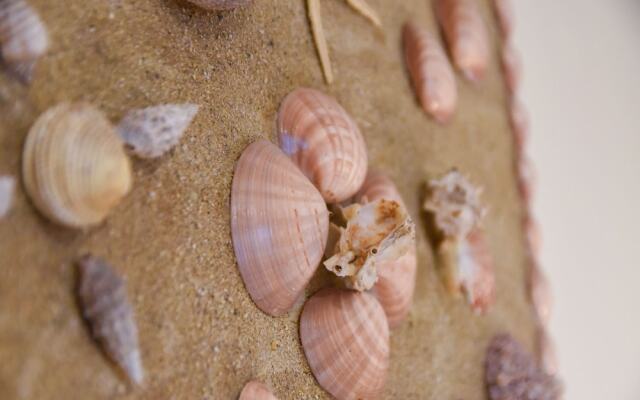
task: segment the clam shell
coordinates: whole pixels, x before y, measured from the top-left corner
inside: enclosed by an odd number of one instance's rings
[[[325,204],[318,191],[278,147],[265,140],[258,140],[245,149],[236,165],[231,192],[231,230],[238,266],[246,287],[252,299],[261,310],[270,315],[280,315],[288,311],[304,289],[321,261],[328,235],[329,215]]]
[[[190,2],[202,8],[209,10],[228,10],[249,5],[254,0],[187,0]]]
[[[521,83],[522,77],[522,65],[520,55],[511,43],[506,43],[502,49],[502,65],[505,76],[505,81],[508,89],[511,94],[517,93]]]
[[[549,323],[553,301],[552,293],[549,280],[544,272],[537,263],[533,263],[529,272],[529,288],[534,309],[540,322],[545,326]]]
[[[198,111],[198,106],[194,104],[167,104],[129,111],[117,127],[119,135],[134,154],[142,158],[153,158],[161,156],[175,146],[178,142]]]
[[[106,117],[98,110],[90,105],[81,103],[73,104],[64,103],[50,109],[40,116],[30,130],[23,151],[23,177],[26,190],[37,208],[45,215],[55,222],[70,227],[86,227],[100,223],[130,189],[132,179],[129,159],[125,153],[120,139]]]
[[[8,64],[21,63],[35,61],[46,52],[49,44],[47,32],[43,22],[33,8],[24,0],[3,0],[0,4],[0,40],[2,51],[2,59]]]
[[[414,89],[424,111],[440,123],[444,123],[450,120],[456,108],[457,102],[457,88],[454,74],[448,58],[436,37],[427,30],[411,22],[404,24],[403,37],[405,59]]]
[[[280,106],[277,121],[280,147],[315,185],[328,203],[336,203],[348,199],[356,193],[365,179],[367,168],[367,153],[364,140],[356,124],[343,108],[332,98],[314,89],[298,88],[287,95]]]
[[[482,80],[486,74],[489,61],[489,41],[487,31],[476,0],[436,0],[435,5],[437,18],[442,30],[454,63],[467,79],[473,81]]]
[[[389,330],[384,311],[376,299],[368,293],[361,293],[352,291],[327,288],[317,293],[307,301],[300,318],[300,336],[305,355],[311,369],[319,384],[337,399],[368,399],[376,397],[383,389],[387,375],[389,352]]]
[[[238,400],[278,400],[277,398],[270,390],[266,385],[258,381],[253,380],[247,383],[240,394]]]
[[[12,207],[15,188],[15,179],[10,176],[0,176],[0,219],[6,216]]]
[[[138,335],[132,309],[127,299],[125,282],[109,264],[103,260],[87,254],[78,261],[79,277],[78,294],[84,318],[88,321],[93,337],[99,342],[107,356],[122,369],[132,382],[138,384],[142,383],[144,374],[138,342]]]
[[[510,0],[492,0],[493,6],[498,22],[499,27],[503,38],[508,40],[511,36],[513,32],[514,22],[514,14],[512,5]]]

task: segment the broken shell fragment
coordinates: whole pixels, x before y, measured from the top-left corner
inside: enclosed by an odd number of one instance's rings
[[[336,203],[347,199],[356,193],[365,179],[367,168],[367,153],[364,140],[356,124],[343,108],[332,98],[315,89],[299,88],[288,94],[281,104],[278,112],[277,123],[280,147],[313,183],[328,203]]]
[[[130,189],[132,179],[129,159],[125,153],[120,138],[102,112],[90,105],[82,103],[72,104],[64,103],[50,109],[40,116],[30,129],[23,151],[23,177],[26,190],[36,207],[45,215],[55,222],[70,227],[79,228],[99,224]]]
[[[415,226],[403,205],[394,200],[380,199],[363,205],[355,204],[341,210],[347,222],[346,228],[341,228],[341,235],[336,245],[335,254],[324,262],[325,267],[339,276],[345,278],[346,287],[360,291],[371,289],[377,281],[377,268],[380,263],[397,260],[411,250],[415,245]]]
[[[187,0],[190,2],[204,9],[211,10],[228,10],[249,5],[254,0]]]
[[[261,382],[254,380],[252,380],[245,385],[238,399],[239,400],[278,400],[277,398],[270,390],[266,385]]]
[[[327,288],[317,293],[306,302],[300,318],[300,337],[304,352],[312,372],[320,385],[339,400],[346,399],[352,400],[373,398],[380,394],[384,386],[387,374],[389,353],[389,330],[384,311],[376,299],[367,293]]]
[[[4,62],[11,65],[19,63],[30,62],[35,61],[46,52],[49,43],[46,29],[42,21],[34,9],[24,0],[3,0],[0,4],[0,40],[2,52],[2,58]]]
[[[455,110],[457,102],[457,88],[454,74],[448,58],[437,39],[427,30],[410,22],[405,24],[403,31],[403,36],[405,59],[414,89],[424,111],[440,123],[445,123],[451,118]]]
[[[0,219],[6,216],[10,210],[13,203],[13,200],[15,188],[15,179],[10,176],[0,176]]]
[[[488,34],[476,0],[436,0],[435,5],[437,18],[442,30],[454,63],[467,79],[471,81],[478,81],[483,79],[487,71],[489,60],[489,43]]]
[[[509,39],[512,35],[514,23],[514,14],[512,5],[510,0],[492,0],[493,6],[497,18],[501,33],[504,39]]]
[[[107,356],[125,372],[130,381],[136,384],[142,384],[144,374],[138,342],[138,334],[131,306],[127,298],[125,282],[109,264],[101,259],[87,254],[78,261],[79,277],[78,294],[84,318],[88,321],[93,337],[99,342]]]
[[[231,231],[238,267],[250,296],[260,309],[269,315],[280,315],[288,311],[305,288],[322,259],[328,234],[329,214],[326,205],[319,192],[278,147],[265,140],[259,140],[246,148],[237,162],[231,190]]]
[[[506,43],[502,49],[502,65],[505,76],[505,79],[507,88],[511,94],[515,94],[519,89],[522,77],[522,68],[520,56],[516,49],[510,43]]]
[[[486,213],[486,209],[480,204],[480,195],[483,189],[474,186],[467,178],[455,169],[453,169],[439,179],[431,180],[428,184],[428,194],[423,206],[425,210],[434,214],[436,227],[447,238],[461,238],[465,237],[478,226]]]
[[[161,156],[175,146],[197,113],[199,107],[194,104],[167,104],[130,111],[121,121],[117,127],[119,135],[134,154],[142,158],[153,158]]]

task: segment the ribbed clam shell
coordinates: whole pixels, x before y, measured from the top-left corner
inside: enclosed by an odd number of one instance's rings
[[[244,387],[238,399],[239,400],[278,400],[277,398],[270,390],[266,385],[258,381],[253,380],[247,383]]]
[[[549,280],[544,272],[538,264],[534,262],[531,267],[529,273],[529,289],[534,309],[540,321],[545,327],[548,323],[551,315],[551,311],[553,302],[552,293]]]
[[[164,105],[154,106],[128,112],[118,125],[117,130],[123,140],[133,153],[142,158],[153,158],[161,156],[175,146],[178,142],[198,111],[198,106],[194,104],[166,104]]]
[[[521,83],[522,75],[522,67],[520,55],[511,43],[505,43],[502,49],[502,65],[505,76],[505,81],[508,89],[511,94],[517,93]]]
[[[202,8],[210,10],[227,10],[245,6],[249,5],[254,0],[187,0],[192,3]]]
[[[10,210],[13,202],[14,193],[15,189],[15,179],[10,176],[0,176],[0,219],[6,216]]]
[[[457,106],[457,88],[454,74],[448,58],[436,37],[427,30],[411,22],[404,24],[403,37],[405,59],[414,89],[424,111],[440,123],[446,123],[452,116]]]
[[[514,21],[514,14],[512,5],[510,0],[493,0],[493,5],[494,11],[496,15],[501,33],[504,39],[509,39],[513,33]]]
[[[514,136],[514,140],[518,154],[521,155],[525,153],[525,148],[529,134],[529,116],[525,106],[517,97],[513,97],[510,102],[509,112],[511,128],[512,128]]]
[[[35,61],[38,58],[45,53],[48,47],[48,37],[46,29],[41,19],[32,7],[24,0],[4,0],[0,2],[0,42],[2,46],[2,58],[7,64],[11,64]]]
[[[41,212],[55,222],[71,227],[85,227],[100,223],[130,189],[132,178],[129,160],[124,151],[122,142],[109,122],[101,112],[90,105],[81,103],[73,104],[64,103],[50,109],[40,116],[30,130],[23,151],[23,177],[26,190],[36,206]]]
[[[454,63],[467,79],[474,81],[478,81],[484,78],[488,67],[489,59],[489,43],[488,34],[476,0],[436,0],[435,5],[437,17],[447,43]]]
[[[237,163],[231,191],[231,229],[238,266],[246,287],[252,299],[261,310],[270,315],[280,315],[288,311],[302,292],[318,266],[323,255],[328,233],[329,215],[324,201],[317,190],[276,145],[264,140],[259,140],[246,147]]]
[[[78,294],[82,309],[83,316],[89,323],[93,337],[99,342],[107,356],[124,371],[130,380],[137,384],[142,383],[144,374],[138,342],[138,334],[132,310],[127,298],[125,282],[107,262],[99,258],[88,255],[81,258],[78,263],[79,271],[79,277]]]
[[[308,300],[304,307],[300,320],[300,336],[305,355],[311,369],[319,384],[336,398],[340,400],[370,399],[379,395],[384,386],[387,374],[389,353],[389,330],[384,311],[376,299],[369,294],[329,288],[320,291]]]
[[[367,168],[367,153],[364,140],[356,124],[343,108],[332,98],[317,90],[299,87],[287,95],[281,104],[278,113],[277,123],[280,147],[315,185],[328,203],[336,203],[347,199],[355,194],[365,179]]]

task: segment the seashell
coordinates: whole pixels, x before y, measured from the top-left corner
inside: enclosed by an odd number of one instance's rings
[[[534,262],[530,267],[529,276],[529,290],[531,295],[531,299],[537,316],[541,323],[545,326],[547,325],[550,319],[552,306],[553,302],[552,293],[549,281],[545,273],[543,272],[538,264]]]
[[[427,30],[409,22],[404,25],[403,36],[405,59],[414,88],[424,111],[440,123],[444,123],[450,120],[455,110],[457,103],[457,88],[454,73],[447,57],[438,40]]]
[[[209,10],[228,10],[249,5],[254,0],[187,0],[190,2],[202,8]]]
[[[15,187],[15,179],[11,176],[0,176],[0,218],[5,217],[11,209],[13,202]]]
[[[247,383],[244,387],[238,399],[239,400],[278,400],[277,398],[270,390],[266,385],[261,382],[253,380]]]
[[[167,104],[130,111],[121,121],[117,127],[119,135],[134,154],[142,158],[153,158],[161,156],[175,146],[178,142],[198,111],[198,106],[194,104]]]
[[[502,49],[502,65],[505,76],[505,81],[508,89],[511,94],[517,93],[517,92],[520,87],[522,76],[522,65],[520,55],[511,43],[506,43]]]
[[[509,400],[516,399],[539,400],[559,400],[562,392],[560,385],[554,377],[545,373],[536,363],[532,356],[524,350],[522,346],[508,334],[499,334],[492,339],[487,349],[485,360],[485,378],[490,400]]]
[[[364,140],[356,124],[343,108],[332,98],[314,89],[298,88],[287,95],[281,104],[278,112],[277,123],[280,147],[315,185],[328,203],[336,203],[348,199],[356,193],[366,177],[367,165],[367,153]]]
[[[515,97],[511,99],[509,112],[510,116],[510,123],[513,131],[515,144],[518,155],[521,155],[525,153],[525,147],[529,134],[529,117],[525,107],[521,101]]]
[[[91,105],[80,103],[74,104],[64,103],[50,109],[40,116],[30,130],[23,151],[23,173],[25,189],[38,209],[53,221],[69,227],[85,227],[100,223],[130,189],[132,178],[129,160],[125,153],[120,139],[106,117],[98,110]]]
[[[536,171],[532,160],[527,156],[522,155],[518,160],[518,166],[517,170],[518,176],[518,187],[521,195],[526,204],[531,204],[534,195],[536,184]]]
[[[383,389],[387,375],[389,352],[389,330],[384,311],[376,299],[369,294],[331,288],[326,288],[317,293],[308,300],[303,309],[300,319],[300,336],[304,352],[312,372],[320,385],[337,399],[367,399],[376,397]]]
[[[477,229],[464,238],[443,240],[438,247],[438,253],[443,269],[445,284],[450,293],[455,294],[463,291],[473,310],[479,313],[485,313],[495,300],[495,280],[493,262],[483,231]]]
[[[509,39],[513,33],[514,19],[514,14],[512,5],[510,0],[493,0],[493,5],[494,11],[496,15],[501,33],[504,39]]]
[[[415,281],[417,266],[415,242],[407,253],[396,260],[384,261],[379,263],[377,267],[378,280],[373,287],[372,293],[378,300],[384,309],[390,328],[394,328],[400,325],[407,315],[411,307],[415,286]],[[356,196],[356,202],[365,203],[382,199],[393,200],[405,206],[401,196],[393,182],[381,172],[370,170],[362,187]]]
[[[483,188],[477,188],[463,175],[454,168],[441,178],[432,180],[428,184],[428,195],[423,206],[425,210],[434,214],[436,227],[447,238],[461,238],[466,236],[479,225],[487,210],[480,203],[480,196]]]
[[[32,7],[24,0],[3,0],[0,4],[0,41],[2,49],[2,58],[6,64],[11,64],[35,61],[46,52],[49,44],[47,31],[41,19]]]
[[[483,79],[486,74],[489,62],[489,43],[488,34],[476,0],[436,0],[435,5],[437,18],[442,30],[454,63],[467,79],[471,81],[478,81]]]
[[[280,315],[288,311],[304,289],[321,261],[328,235],[329,215],[325,204],[318,191],[278,147],[265,140],[258,140],[245,149],[236,165],[231,192],[231,230],[238,266],[246,287],[252,299],[261,310],[270,315]]]
[[[124,371],[127,376],[134,384],[142,384],[144,374],[138,342],[138,335],[132,309],[127,299],[125,282],[109,264],[101,259],[87,254],[78,261],[79,277],[78,294],[84,318],[88,321],[93,337],[99,342],[107,356]]]
[[[340,237],[336,245],[334,255],[324,261],[324,266],[338,276],[345,278],[345,284],[349,288],[361,291],[371,289],[377,281],[377,268],[380,263],[396,261],[415,247],[415,226],[403,205],[393,200],[379,199],[362,205],[354,204],[341,210],[347,222],[346,227],[341,229]]]

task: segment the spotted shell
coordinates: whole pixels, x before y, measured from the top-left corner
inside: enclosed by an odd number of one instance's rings
[[[24,0],[3,0],[0,4],[0,41],[2,49],[2,58],[6,64],[12,64],[35,61],[46,52],[49,44],[47,31],[41,19],[32,7]]]
[[[114,129],[104,115],[91,105],[80,103],[72,104],[64,103],[50,109],[40,116],[30,130],[23,151],[23,177],[26,190],[36,207],[45,215],[55,222],[70,227],[78,228],[100,224],[130,189],[132,178],[129,160],[124,151],[122,143]]]
[[[277,398],[270,390],[266,385],[261,382],[254,380],[252,380],[245,385],[238,399],[239,400],[278,400]]]
[[[278,111],[277,124],[280,147],[313,183],[328,203],[336,203],[348,199],[356,193],[365,179],[367,168],[367,153],[364,140],[356,124],[343,108],[332,98],[317,90],[305,88],[298,88],[288,94],[282,102]]]
[[[511,94],[517,93],[521,83],[522,75],[522,67],[520,55],[511,43],[506,43],[502,49],[502,66],[505,76],[505,80],[507,88]]]
[[[442,30],[454,63],[467,79],[471,81],[480,81],[485,77],[489,62],[489,42],[487,30],[479,10],[477,0],[435,0],[435,6],[437,18]]]
[[[15,189],[15,179],[10,176],[0,176],[0,219],[6,216],[10,210],[13,202],[14,193]]]
[[[409,73],[411,77],[415,91],[424,111],[440,123],[444,123],[451,119],[457,104],[457,90],[455,77],[447,56],[436,38],[427,30],[411,22],[404,24],[403,37],[405,59]]]
[[[329,215],[324,201],[317,190],[278,147],[265,140],[259,140],[247,146],[236,165],[231,192],[231,230],[238,266],[246,287],[252,299],[261,310],[270,315],[280,315],[288,311],[303,291],[321,261],[328,235]]]
[[[124,371],[132,383],[142,384],[144,374],[138,342],[138,334],[132,310],[127,298],[125,282],[109,264],[101,259],[87,254],[78,261],[79,277],[78,294],[82,309],[83,316],[89,323],[93,337],[99,342],[107,356]]]
[[[317,293],[307,301],[300,318],[300,336],[305,355],[311,369],[319,384],[338,400],[350,400],[374,398],[382,391],[387,376],[389,352],[389,330],[384,311],[376,299],[371,294],[345,290],[326,288]]]
[[[514,14],[512,5],[510,0],[492,0],[494,11],[496,15],[501,33],[504,39],[508,39],[512,36],[514,24]]]
[[[245,6],[251,4],[253,0],[187,0],[192,3],[202,8],[209,10],[227,10]]]

